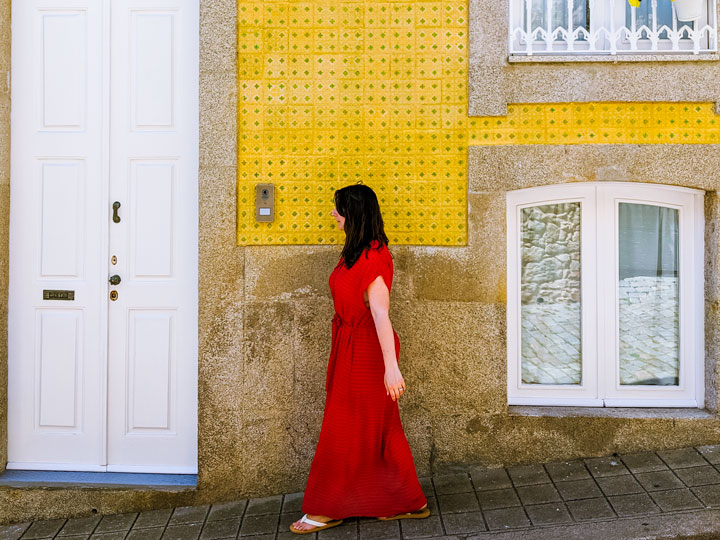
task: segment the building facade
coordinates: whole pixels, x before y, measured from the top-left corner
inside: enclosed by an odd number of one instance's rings
[[[620,0],[604,10],[595,0],[564,2],[404,1],[121,1],[3,0],[0,15],[0,119],[0,254],[0,373],[0,462],[9,467],[197,474],[196,488],[0,487],[0,522],[202,503],[302,490],[320,430],[332,311],[327,279],[339,256],[340,238],[330,219],[333,189],[362,180],[379,193],[395,263],[391,318],[401,339],[401,368],[409,388],[400,405],[406,433],[421,476],[464,463],[496,466],[719,442],[718,407],[718,158],[717,2],[702,0],[700,17],[688,25],[678,18],[679,0],[645,0],[638,9]],[[256,220],[256,184],[273,184],[274,221]]]

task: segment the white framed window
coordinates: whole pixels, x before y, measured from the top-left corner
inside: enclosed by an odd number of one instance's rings
[[[510,405],[541,405],[681,407],[704,407],[704,297],[703,272],[704,218],[703,191],[651,184],[605,182],[564,184],[507,192],[507,303],[508,401]]]
[[[627,0],[510,0],[509,49],[512,55],[552,55],[677,53],[692,54],[717,52],[717,31],[716,0],[642,0],[639,7],[632,7]],[[680,3],[697,3],[696,12],[689,14],[694,20],[689,20],[685,14],[685,5],[678,7]]]

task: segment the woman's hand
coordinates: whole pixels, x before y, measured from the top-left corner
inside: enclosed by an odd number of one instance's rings
[[[406,387],[404,380],[397,365],[393,367],[386,368],[384,379],[384,382],[386,390],[386,394],[390,396],[396,402],[404,392]]]

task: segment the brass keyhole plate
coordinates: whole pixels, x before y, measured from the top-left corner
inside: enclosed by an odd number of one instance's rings
[[[111,263],[114,265],[118,264],[117,263],[117,257],[113,255],[111,259]]]
[[[110,298],[112,301],[116,301],[118,297],[118,292],[114,290],[113,289],[110,293]]]

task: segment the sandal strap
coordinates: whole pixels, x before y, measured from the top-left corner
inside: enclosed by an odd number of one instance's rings
[[[309,518],[308,517],[306,513],[301,519],[301,522],[307,523],[316,527],[322,527],[326,525],[327,525],[327,523],[316,521]]]

